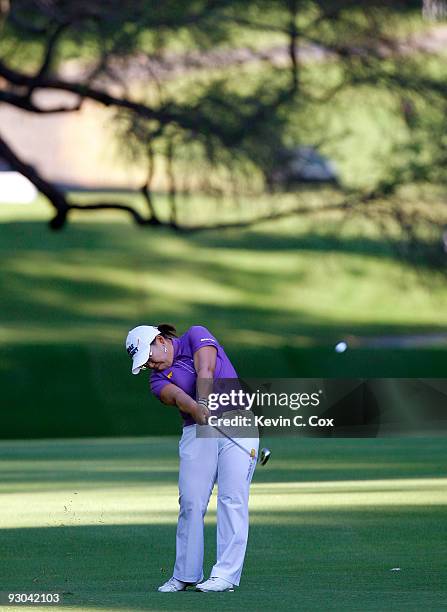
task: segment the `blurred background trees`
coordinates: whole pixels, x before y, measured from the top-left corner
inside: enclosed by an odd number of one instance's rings
[[[445,157],[446,87],[442,53],[447,35],[443,29],[434,36],[434,24],[422,24],[420,2],[369,2],[292,0],[238,0],[143,2],[57,2],[50,0],[19,0],[2,3],[1,74],[0,102],[39,115],[79,112],[86,100],[114,109],[113,128],[128,163],[147,167],[147,178],[140,187],[145,203],[144,208],[110,200],[81,203],[46,178],[13,148],[15,143],[0,135],[0,155],[35,184],[55,208],[51,227],[62,228],[70,209],[123,208],[140,224],[165,225],[186,230],[223,225],[243,225],[291,214],[312,214],[320,207],[364,215],[406,236],[406,257],[431,240],[430,256],[442,266],[445,261],[442,235],[446,220],[444,203],[421,206],[420,189],[446,185]],[[368,151],[368,133],[361,134],[359,113],[369,114],[373,106],[385,116],[382,153],[359,176],[342,175],[337,189],[325,193],[316,203],[307,197],[298,180],[291,199],[273,197],[257,208],[249,200],[265,193],[286,153],[307,145],[337,161],[359,155],[359,138]],[[231,218],[220,218],[218,210],[199,220],[179,209],[178,194],[203,193],[219,198],[230,197],[237,205]],[[157,212],[152,179],[157,172],[163,176],[163,186],[170,195],[169,211]],[[53,105],[38,102],[46,91],[66,93],[70,102]],[[287,180],[275,185],[275,192],[291,191]]]

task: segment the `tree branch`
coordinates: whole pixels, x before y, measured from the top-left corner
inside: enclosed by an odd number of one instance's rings
[[[30,180],[36,187],[50,202],[57,212],[49,224],[52,229],[61,229],[65,223],[70,210],[88,211],[103,210],[117,210],[129,213],[138,225],[150,225],[154,227],[166,227],[180,231],[190,233],[209,230],[252,227],[260,223],[272,221],[293,216],[338,211],[357,211],[360,205],[366,205],[364,212],[368,214],[372,212],[369,205],[373,202],[382,200],[393,192],[393,186],[385,183],[374,190],[363,194],[351,194],[343,201],[335,204],[331,203],[323,206],[299,206],[283,211],[276,211],[256,218],[215,224],[211,226],[207,225],[179,225],[174,214],[168,222],[160,221],[156,216],[145,217],[129,205],[112,202],[98,202],[84,205],[69,202],[66,198],[64,193],[42,177],[35,168],[22,161],[2,137],[0,135],[0,157],[8,161],[12,168]],[[408,218],[404,226],[408,228]],[[402,217],[397,218],[402,222]]]
[[[6,160],[11,166],[15,170],[27,178],[41,193],[47,197],[56,210],[56,215],[53,219],[50,224],[53,229],[59,229],[65,222],[69,206],[63,193],[53,185],[47,181],[39,174],[35,168],[27,164],[21,160],[7,143],[0,135],[0,157]]]
[[[69,203],[69,210],[80,210],[84,211],[105,210],[118,210],[126,212],[130,214],[133,218],[135,222],[139,225],[153,224],[152,220],[144,217],[136,210],[129,205],[111,202],[99,202],[91,204],[80,205],[82,204]]]
[[[42,64],[39,70],[36,75],[36,80],[42,79],[43,77],[47,75],[51,67],[56,47],[63,32],[69,27],[70,23],[64,22],[58,25],[49,37],[46,50],[44,56]]]
[[[289,53],[291,64],[291,88],[295,95],[298,91],[299,84],[298,65],[298,42],[299,32],[296,23],[298,9],[296,0],[288,0],[288,8],[290,16],[290,23],[288,35],[289,35]]]
[[[154,173],[155,165],[155,155],[153,149],[152,143],[149,141],[147,150],[148,162],[148,169],[146,181],[144,185],[140,188],[140,192],[141,192],[146,202],[150,215],[150,220],[151,224],[156,225],[160,225],[161,223],[156,214],[153,202],[152,193],[152,182]]]
[[[137,224],[143,225],[152,223],[150,219],[145,218],[130,206],[124,204],[114,203],[99,203],[87,205],[82,205],[68,202],[63,192],[41,176],[35,168],[30,165],[23,162],[4,139],[0,135],[0,157],[6,160],[11,166],[15,170],[27,178],[47,198],[55,209],[56,213],[50,223],[51,229],[61,229],[65,223],[69,210],[99,210],[108,209],[121,210],[130,213]]]
[[[29,97],[16,94],[12,92],[4,91],[0,91],[0,101],[21,109],[38,114],[68,113],[80,110],[82,103],[81,99],[77,103],[70,107],[64,106],[50,108],[46,109],[35,105]]]
[[[201,114],[198,109],[188,108],[186,112],[175,111],[172,106],[167,106],[157,109],[152,108],[145,104],[132,101],[127,98],[114,96],[106,92],[90,86],[58,78],[30,76],[7,67],[0,59],[0,75],[12,84],[29,88],[53,89],[70,92],[95,101],[107,107],[112,106],[129,110],[145,118],[155,120],[164,125],[175,124],[182,128],[195,132],[211,131],[224,142],[228,136],[227,132],[219,127],[218,122],[214,123]]]
[[[358,205],[363,204],[367,204],[381,197],[378,193],[372,192],[368,192],[361,195],[348,197],[342,202],[335,204],[331,203],[323,206],[299,206],[283,211],[274,212],[252,219],[223,223],[210,226],[205,225],[187,226],[178,226],[176,229],[189,232],[194,232],[208,230],[238,228],[251,227],[264,222],[277,220],[294,216],[336,211],[348,211],[353,209]]]

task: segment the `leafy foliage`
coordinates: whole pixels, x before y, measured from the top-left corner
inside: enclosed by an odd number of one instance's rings
[[[143,189],[150,215],[145,217],[125,204],[120,207],[130,212],[139,224],[163,225],[154,212],[151,185],[155,164],[163,162],[172,204],[170,225],[177,228],[175,195],[180,188],[219,192],[263,189],[263,181],[282,150],[290,145],[312,144],[323,149],[333,135],[319,119],[361,90],[371,96],[380,91],[401,126],[399,134],[389,134],[390,152],[374,185],[356,194],[347,190],[346,211],[367,201],[370,215],[377,203],[392,199],[405,184],[424,181],[445,182],[445,139],[434,136],[445,131],[447,89],[444,75],[420,44],[423,30],[418,3],[373,1],[358,3],[351,0],[167,0],[162,3],[133,0],[126,2],[19,0],[2,4],[2,40],[0,44],[0,75],[3,79],[0,101],[33,113],[76,112],[87,98],[116,110],[115,126],[129,154],[148,163],[148,179]],[[51,227],[62,227],[71,208],[87,208],[67,201],[66,197],[26,165],[0,136],[0,154],[37,185],[57,210]],[[41,109],[33,93],[38,89],[72,92],[79,101],[70,108]],[[414,232],[419,218],[399,211],[402,230]],[[64,78],[64,64],[69,58],[77,59],[77,78]],[[104,201],[89,208],[106,208],[112,204]],[[182,187],[177,179],[181,173],[186,177]],[[438,231],[445,221],[438,220]]]

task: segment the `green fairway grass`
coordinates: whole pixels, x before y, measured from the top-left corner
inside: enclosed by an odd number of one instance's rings
[[[155,589],[172,574],[177,514],[177,437],[0,442],[1,589],[24,592],[45,591],[66,593],[64,607],[79,611],[99,609],[114,610],[245,610],[252,612],[263,610],[444,610],[447,597],[447,557],[444,550],[447,534],[447,476],[445,464],[446,438],[342,439],[276,439],[267,441],[273,452],[270,464],[256,469],[250,498],[251,528],[245,567],[240,586],[234,593],[210,594],[195,593],[159,594]],[[205,573],[209,572],[215,558],[215,523],[216,497],[214,493],[206,520]]]
[[[179,420],[175,410],[162,406],[149,395],[147,375],[132,376],[123,343],[128,330],[138,324],[173,322],[182,334],[190,325],[203,324],[220,339],[241,377],[445,377],[447,347],[426,345],[413,349],[352,349],[339,356],[334,351],[335,342],[348,335],[419,334],[445,331],[447,324],[447,292],[444,276],[424,265],[416,269],[397,261],[389,244],[357,221],[322,223],[293,218],[244,230],[209,231],[192,235],[137,227],[121,214],[76,217],[61,233],[49,232],[44,220],[49,214],[42,201],[30,206],[2,207],[0,218],[0,277],[2,300],[0,315],[0,380],[4,409],[2,434],[4,438],[122,435],[162,435],[179,431]]]

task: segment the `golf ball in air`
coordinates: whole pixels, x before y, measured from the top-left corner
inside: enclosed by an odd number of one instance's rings
[[[335,347],[335,351],[338,353],[342,353],[345,352],[348,347],[347,343],[344,341],[340,341],[342,342],[337,343]]]

